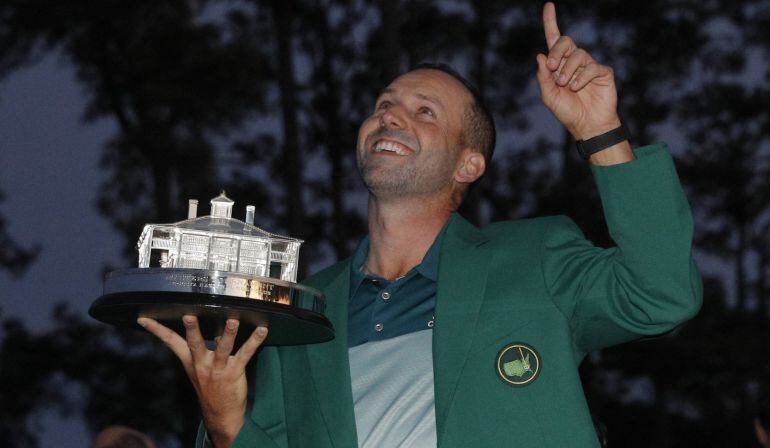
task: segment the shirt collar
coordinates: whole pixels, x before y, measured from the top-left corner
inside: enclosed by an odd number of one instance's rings
[[[426,253],[421,263],[414,268],[419,273],[425,277],[433,281],[437,281],[440,250],[449,219],[439,233]],[[367,276],[363,273],[362,268],[368,254],[370,245],[370,239],[368,235],[362,239],[352,257],[351,264],[351,274],[352,286],[358,286],[363,279]]]
[[[351,279],[354,285],[357,285],[366,277],[362,270],[363,264],[368,254],[370,241],[369,237],[367,234],[359,243],[352,257],[351,264]]]
[[[446,223],[426,253],[421,263],[415,268],[419,273],[425,277],[433,281],[437,281],[440,250],[446,229],[447,225]]]

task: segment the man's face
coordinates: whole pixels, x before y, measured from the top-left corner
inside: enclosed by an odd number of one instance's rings
[[[446,73],[437,70],[421,69],[401,75],[383,91],[377,100],[373,114],[362,123],[359,132],[357,148],[357,159],[359,171],[368,189],[377,197],[399,197],[431,194],[451,187],[461,148],[460,144],[464,111],[473,99],[462,84]]]

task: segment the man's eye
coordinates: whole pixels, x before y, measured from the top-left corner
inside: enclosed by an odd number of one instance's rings
[[[389,101],[383,101],[377,105],[376,109],[379,110],[387,109],[391,104]]]
[[[431,117],[435,116],[433,110],[427,107],[422,107],[419,109],[419,113],[425,114],[431,116]]]

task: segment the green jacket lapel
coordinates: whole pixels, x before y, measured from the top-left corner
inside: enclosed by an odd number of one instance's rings
[[[480,230],[455,213],[450,220],[440,253],[436,312],[433,339],[434,391],[435,395],[437,435],[441,442],[445,422],[451,407],[454,394],[470,349],[485,291],[486,281],[491,256],[488,245],[483,244],[488,240]]]
[[[338,447],[348,447],[357,446],[357,441],[349,365],[347,338],[347,325],[350,282],[350,261],[341,263],[342,269],[323,290],[327,300],[326,316],[333,323],[335,330],[335,339],[326,343],[310,345],[306,348],[319,405],[333,446]]]

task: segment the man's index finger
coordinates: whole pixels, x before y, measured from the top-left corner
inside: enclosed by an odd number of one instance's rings
[[[561,35],[557,24],[555,6],[552,2],[548,2],[544,5],[543,12],[543,21],[544,31],[548,49],[552,48]]]

